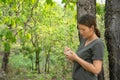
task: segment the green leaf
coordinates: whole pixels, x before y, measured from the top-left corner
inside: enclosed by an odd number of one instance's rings
[[[4,44],[4,50],[6,51],[10,51],[10,44],[11,43],[7,42],[2,43]]]
[[[3,35],[3,31],[1,29],[0,31],[0,41],[2,39]]]
[[[13,43],[16,42],[16,37],[14,35],[11,39],[12,44]]]
[[[35,0],[32,0],[32,3],[35,3]]]
[[[47,4],[51,4],[52,6],[53,2],[52,0],[46,0],[46,2]]]
[[[12,31],[8,30],[7,29],[6,33],[5,37],[6,35],[6,39],[11,39],[12,33]]]
[[[68,5],[68,9],[69,8],[72,10],[74,10],[75,5],[74,7],[74,5],[69,3]]]
[[[3,36],[4,36],[6,40],[13,43],[14,42],[16,42],[16,37],[14,36],[12,31],[7,28],[4,28],[4,29],[0,31],[0,36],[1,40]]]
[[[6,0],[2,0],[2,2],[6,3],[8,1]]]
[[[27,40],[31,39],[31,34],[29,33],[26,34],[26,39],[29,39]]]
[[[100,15],[104,15],[104,10],[105,6],[106,5],[102,4],[97,3],[96,6],[97,14]]]
[[[66,0],[62,0],[62,3],[66,3],[68,1]]]

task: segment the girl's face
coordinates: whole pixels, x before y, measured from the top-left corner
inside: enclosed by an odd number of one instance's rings
[[[83,38],[88,38],[92,36],[94,31],[94,27],[93,26],[89,28],[88,26],[80,24],[78,24],[78,28],[80,32],[80,34],[81,34]]]

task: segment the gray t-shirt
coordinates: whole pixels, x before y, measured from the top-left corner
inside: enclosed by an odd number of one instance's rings
[[[90,63],[93,63],[93,60],[103,60],[104,46],[104,45],[101,39],[97,39],[93,41],[89,44],[85,46],[84,47],[85,41],[85,39],[83,39],[80,44],[76,53],[79,57]],[[72,76],[73,80],[98,80],[96,75],[95,75],[92,73],[85,70],[79,63],[75,62],[74,61],[73,74]]]

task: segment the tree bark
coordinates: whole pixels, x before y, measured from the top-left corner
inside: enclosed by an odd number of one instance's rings
[[[77,21],[82,15],[86,14],[90,14],[96,17],[96,0],[78,0],[77,3]],[[104,72],[102,67],[102,70],[100,74],[98,76],[98,80],[104,80]],[[81,37],[79,32],[78,31],[79,38],[79,42],[80,40],[82,37]]]
[[[49,65],[50,67],[49,62],[49,55],[50,57],[49,51],[47,55],[46,54],[46,59],[45,68],[45,72],[49,73]]]
[[[96,15],[96,0],[78,0],[77,3],[77,21],[82,15],[86,14],[90,14],[94,16]],[[79,41],[81,37],[82,38],[79,33],[78,31],[79,39]]]
[[[96,14],[96,0],[78,0],[77,5],[77,19],[81,17],[82,15],[87,14],[87,13],[95,16]]]
[[[5,52],[3,57],[2,64],[1,68],[6,72],[7,72],[7,67],[9,60],[9,56],[10,52]]]
[[[39,52],[40,51],[36,50],[36,69],[38,72],[39,75],[40,73],[40,63],[39,56]]]
[[[105,36],[107,47],[109,54],[108,56],[109,60],[109,66],[110,76],[110,80],[120,80],[120,1],[118,0],[106,0],[106,4],[105,9],[106,10],[105,17]]]

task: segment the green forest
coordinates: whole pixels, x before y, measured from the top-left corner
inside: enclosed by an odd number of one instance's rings
[[[79,44],[78,32],[77,27],[77,18],[76,20],[77,13],[76,4],[77,0],[62,0],[61,4],[55,1],[51,0],[0,0],[0,53],[0,76],[2,76],[0,80],[72,80],[71,76],[73,64],[68,60],[64,57],[63,50],[65,46],[68,46],[75,51],[76,51]],[[102,36],[101,38],[104,42],[105,43],[104,35],[105,29],[104,21],[105,9],[105,4],[102,4],[97,2],[96,5],[96,15],[97,25],[100,31]],[[109,75],[108,66],[108,55],[107,48],[105,49],[104,62],[104,67],[105,79],[108,80]],[[5,72],[2,73],[2,68]]]

